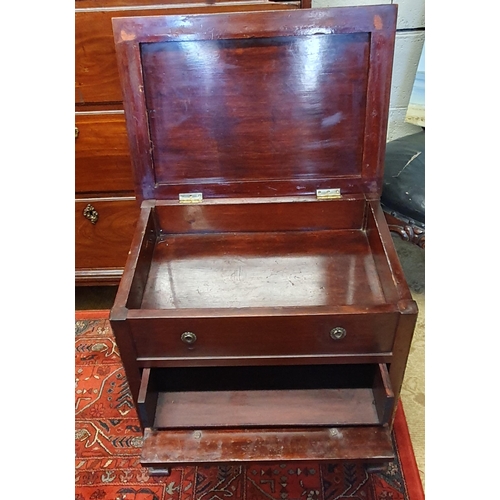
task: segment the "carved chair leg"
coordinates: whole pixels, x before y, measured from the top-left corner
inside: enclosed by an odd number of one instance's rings
[[[385,216],[390,231],[399,235],[403,241],[407,241],[418,246],[423,249],[425,249],[425,229],[418,227],[410,221],[404,221],[393,216],[393,215],[386,213]]]

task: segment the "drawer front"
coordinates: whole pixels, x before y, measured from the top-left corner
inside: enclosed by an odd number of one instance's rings
[[[359,315],[283,316],[259,317],[193,318],[145,319],[130,319],[129,323],[136,347],[138,358],[161,358],[166,359],[181,358],[185,359],[239,357],[243,358],[314,356],[342,354],[357,355],[376,353],[387,353],[391,351],[398,319],[398,313],[378,313]]]
[[[135,199],[118,199],[107,201],[93,200],[79,201],[75,202],[75,220],[76,242],[75,254],[76,268],[81,269],[123,268],[127,258],[139,212]],[[88,204],[92,206],[97,214],[97,221],[93,224],[83,213]],[[89,216],[93,215],[90,210]]]
[[[155,8],[135,10],[113,10],[109,11],[83,10],[76,12],[75,27],[75,40],[76,44],[75,55],[75,101],[78,105],[102,103],[122,103],[122,97],[112,30],[111,17],[164,15],[173,14],[185,14],[261,10],[272,10],[297,9],[297,5],[286,3],[274,3],[265,1],[248,4],[241,2],[215,2],[208,5],[193,4],[179,7],[180,1],[174,8]]]
[[[126,130],[124,113],[120,114],[102,114],[76,115],[76,121],[77,135],[75,145],[75,187],[77,193],[108,192],[134,192],[134,183]]]

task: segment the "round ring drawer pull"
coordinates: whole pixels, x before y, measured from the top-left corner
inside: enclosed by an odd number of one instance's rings
[[[346,335],[346,331],[344,328],[340,327],[334,327],[330,332],[330,337],[335,340],[339,340],[345,337]]]
[[[194,342],[197,340],[197,336],[192,332],[183,332],[181,336],[181,340],[185,343],[190,345],[195,343]]]

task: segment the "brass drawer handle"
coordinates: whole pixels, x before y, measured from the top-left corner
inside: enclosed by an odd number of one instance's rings
[[[77,139],[79,135],[79,131],[78,127],[75,126],[75,140]]]
[[[98,220],[99,216],[98,212],[95,209],[91,204],[88,204],[83,211],[83,213],[84,217],[88,219],[92,224],[96,224]]]
[[[344,328],[340,327],[334,327],[330,332],[330,337],[335,340],[339,340],[345,337],[346,335],[346,331]]]
[[[191,345],[195,343],[197,339],[197,336],[192,332],[183,332],[181,336],[181,340],[185,343]]]

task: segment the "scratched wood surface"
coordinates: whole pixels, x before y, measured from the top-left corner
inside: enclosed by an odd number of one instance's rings
[[[183,463],[238,463],[256,461],[260,462],[305,460],[334,461],[361,461],[365,462],[393,460],[394,454],[391,442],[390,433],[387,428],[367,426],[341,429],[331,428],[320,428],[312,429],[302,428],[286,430],[282,429],[247,429],[231,430],[205,429],[198,431],[188,430],[170,431],[166,432],[146,428],[141,458],[141,463],[146,466],[155,466]]]
[[[143,309],[224,308],[315,306],[344,305],[373,305],[385,303],[384,297],[368,242],[362,231],[327,231],[278,233],[269,231],[264,233],[239,233],[175,235],[168,236],[156,245],[144,294],[142,305]]]

